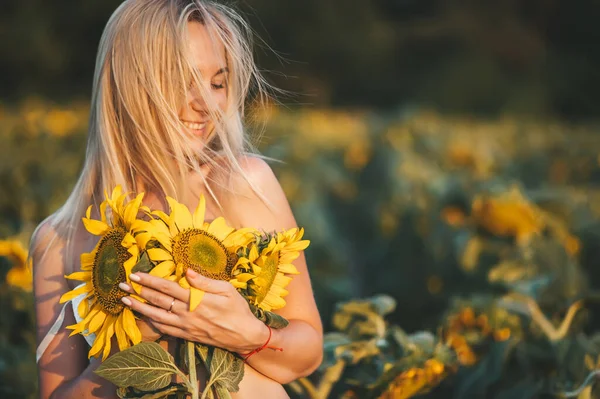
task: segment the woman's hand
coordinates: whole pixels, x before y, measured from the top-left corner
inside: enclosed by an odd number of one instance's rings
[[[136,321],[137,326],[141,333],[142,337],[142,342],[155,342],[164,335],[154,326],[150,320],[145,317]]]
[[[148,320],[160,333],[223,348],[233,352],[247,353],[262,345],[268,339],[269,333],[268,328],[252,314],[246,301],[229,282],[210,279],[188,269],[187,280],[192,287],[205,291],[202,301],[194,311],[189,311],[190,290],[181,287],[178,283],[144,273],[137,272],[129,277],[144,287],[138,295],[149,302],[143,303],[131,297],[123,297],[123,302],[132,309],[146,316]],[[123,284],[121,288],[133,294],[132,288]]]

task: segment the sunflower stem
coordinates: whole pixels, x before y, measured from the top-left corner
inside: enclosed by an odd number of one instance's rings
[[[190,341],[186,341],[187,351],[187,358],[189,370],[189,377],[191,384],[192,391],[191,394],[193,399],[199,399],[199,394],[198,379],[196,370],[195,347],[194,342]]]

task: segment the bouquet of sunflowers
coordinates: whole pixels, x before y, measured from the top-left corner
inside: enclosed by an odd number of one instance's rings
[[[129,201],[118,185],[99,207],[100,220],[91,219],[92,205],[88,208],[83,221],[86,230],[100,238],[92,252],[81,254],[81,270],[65,277],[84,282],[62,296],[60,301],[79,300],[76,311],[80,323],[66,327],[73,330],[71,335],[80,333],[93,341],[88,357],[102,357],[103,362],[96,372],[119,387],[117,392],[120,398],[162,398],[171,395],[181,396],[190,393],[194,399],[199,396],[196,374],[196,363],[202,362],[208,373],[208,380],[201,397],[228,398],[230,392],[236,392],[244,372],[243,358],[224,349],[182,340],[186,349],[181,364],[176,364],[174,358],[156,342],[141,342],[141,333],[136,323],[136,314],[122,303],[121,298],[130,294],[119,288],[119,283],[126,282],[139,294],[141,287],[129,278],[130,274],[140,271],[178,283],[190,291],[190,310],[194,310],[201,301],[204,292],[189,285],[185,276],[188,267],[209,278],[229,281],[247,301],[254,315],[272,328],[281,328],[289,324],[285,318],[272,312],[285,306],[286,287],[297,270],[292,263],[308,245],[310,241],[302,240],[303,230],[296,228],[281,232],[266,233],[252,228],[233,229],[220,217],[211,222],[205,221],[205,200],[202,196],[194,213],[184,205],[169,197],[170,214],[142,206],[144,192]],[[120,351],[106,359],[111,351],[111,341],[115,335]],[[138,301],[145,302],[140,296],[132,294]],[[137,219],[140,213],[146,216],[142,219]]]

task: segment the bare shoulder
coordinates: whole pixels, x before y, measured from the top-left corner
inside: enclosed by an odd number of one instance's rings
[[[238,174],[234,176],[237,191],[239,191],[243,194],[247,194],[251,196],[257,194],[253,188],[266,190],[268,188],[278,187],[279,183],[271,166],[263,159],[256,156],[246,155],[237,159],[244,175],[243,177]]]
[[[244,156],[238,159],[242,173],[235,173],[231,178],[231,190],[222,196],[227,219],[238,227],[249,226],[271,230],[278,230],[286,228],[295,227],[296,223],[294,219],[287,199],[272,168],[264,159],[254,156]]]
[[[33,271],[33,281],[38,329],[38,340],[42,337],[56,317],[58,309],[58,297],[69,290],[66,280],[62,277],[65,273],[65,241],[54,226],[54,216],[50,216],[39,224],[32,235],[30,245],[30,252]]]
[[[40,270],[42,264],[46,264],[45,259],[52,259],[56,260],[61,254],[65,247],[63,238],[61,237],[53,224],[53,214],[44,220],[37,226],[32,235],[30,242],[30,253],[32,258],[34,274]],[[51,269],[55,269],[58,274],[62,273],[62,268],[59,262],[50,262]],[[47,265],[43,269],[44,274],[48,274]]]

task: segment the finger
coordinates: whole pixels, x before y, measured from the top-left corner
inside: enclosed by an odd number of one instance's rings
[[[202,343],[206,345],[217,346],[226,349],[222,344],[212,339],[207,335],[200,337],[196,337],[191,335],[191,334],[180,328],[153,320],[149,322],[151,322],[157,330],[161,332],[164,335],[168,335],[174,337],[181,338],[189,341]]]
[[[157,321],[161,323],[176,326],[183,324],[180,318],[177,314],[167,312],[167,310],[151,305],[152,304],[143,303],[129,296],[126,296],[121,299],[123,303],[131,308],[131,309],[136,311],[147,317],[153,321]]]
[[[180,328],[167,324],[165,324],[155,320],[149,320],[149,323],[157,330],[164,335],[168,335],[173,337],[180,338],[188,340],[191,340],[189,334],[185,331]]]
[[[148,287],[143,287],[143,289],[139,290],[139,294],[136,294],[134,290],[130,286],[125,283],[120,283],[119,287],[123,290],[134,295],[138,296],[156,306],[174,313],[181,313],[187,311],[188,306],[187,303]]]
[[[186,273],[186,277],[190,285],[191,286],[200,290],[213,294],[228,296],[235,292],[235,288],[228,281],[224,281],[211,279],[200,274],[194,271],[189,267]]]
[[[130,279],[143,286],[148,287],[165,294],[182,302],[189,302],[189,291],[183,288],[176,282],[167,280],[163,278],[144,273],[138,272],[130,275]],[[143,293],[144,289],[141,290]]]

